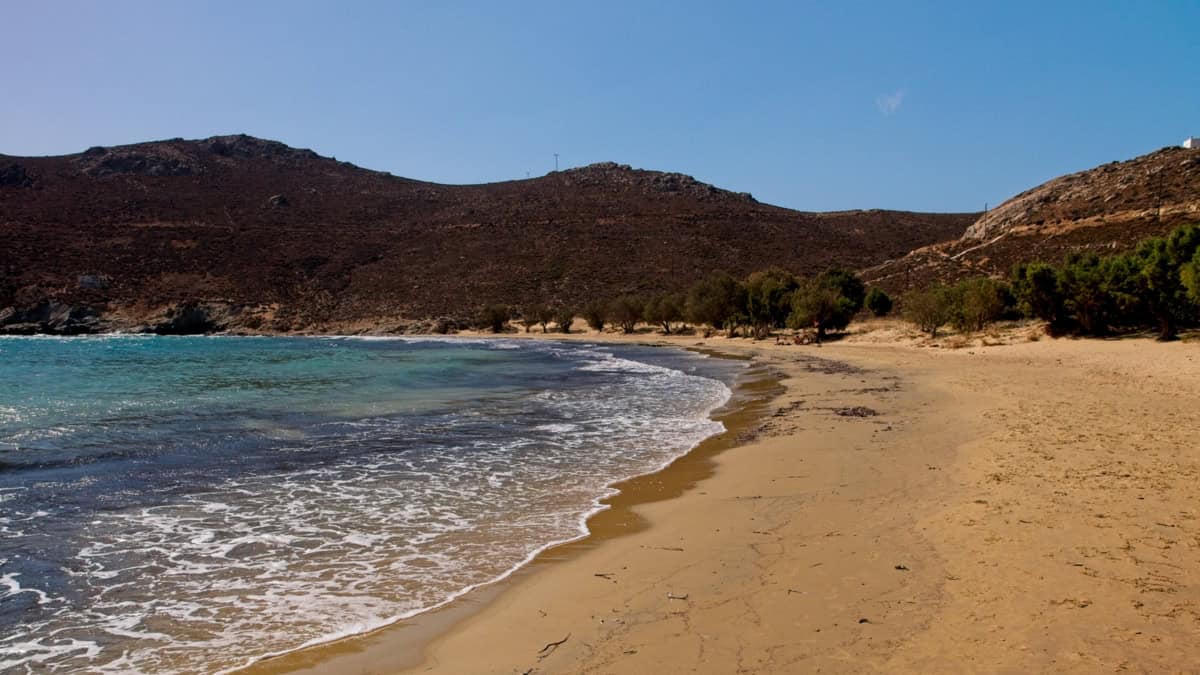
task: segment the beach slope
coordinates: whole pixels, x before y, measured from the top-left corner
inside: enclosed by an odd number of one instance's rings
[[[419,672],[574,673],[701,672],[1176,671],[1196,664],[1200,650],[1194,638],[1200,616],[1200,529],[1196,521],[1200,459],[1200,356],[1194,344],[1045,340],[1017,345],[949,350],[852,344],[814,348],[753,346],[719,340],[722,351],[750,351],[782,373],[786,389],[749,443],[720,454],[715,475],[679,498],[638,507],[651,526],[527,575],[433,643]]]

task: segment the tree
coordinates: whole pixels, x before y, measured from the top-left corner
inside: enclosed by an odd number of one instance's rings
[[[559,332],[566,333],[570,333],[572,324],[573,324],[575,315],[573,310],[565,306],[559,306],[553,310],[553,321],[557,324]]]
[[[872,287],[867,293],[864,303],[866,307],[875,317],[883,317],[890,313],[893,307],[893,302],[889,295],[879,287]]]
[[[630,295],[623,295],[613,300],[609,307],[609,314],[613,322],[620,326],[624,334],[630,334],[634,332],[637,323],[641,320],[646,303],[640,298]]]
[[[851,317],[863,308],[866,292],[865,286],[856,274],[851,270],[840,268],[833,268],[817,276],[821,283],[827,287],[836,289],[848,302],[851,309]]]
[[[554,314],[554,310],[550,306],[543,304],[536,304],[527,307],[522,310],[522,322],[525,327],[525,332],[529,332],[532,325],[537,324],[541,325],[543,334],[547,332],[548,323],[553,320]]]
[[[748,276],[744,284],[746,296],[745,314],[757,338],[763,338],[769,335],[771,328],[783,328],[791,311],[791,295],[799,285],[795,276],[779,268],[772,268],[767,270],[755,272]]]
[[[1200,305],[1200,250],[1198,250],[1192,260],[1188,264],[1184,266],[1181,272],[1181,278],[1187,291],[1189,299],[1195,304]]]
[[[788,319],[788,325],[794,328],[815,327],[818,339],[823,339],[829,330],[838,331],[846,328],[855,314],[862,309],[866,290],[856,275],[846,270],[834,269],[803,282],[791,295],[791,312]]]
[[[682,295],[665,293],[651,297],[646,303],[644,309],[644,319],[649,323],[661,325],[665,334],[670,334],[672,330],[672,322],[683,322],[685,301]]]
[[[499,333],[503,332],[505,325],[511,316],[511,312],[507,306],[498,305],[487,305],[481,311],[478,320],[479,327],[489,329],[494,333]]]
[[[1059,272],[1059,285],[1063,295],[1065,309],[1075,321],[1082,333],[1089,335],[1103,335],[1108,333],[1118,307],[1117,286],[1113,285],[1115,267],[1110,260],[1092,253],[1071,256]],[[1126,294],[1122,299],[1128,300],[1130,296]],[[1129,303],[1124,302],[1128,310]]]
[[[999,318],[1003,314],[1006,305],[1005,301],[1006,289],[998,282],[985,276],[961,281],[947,291],[947,299],[950,305],[951,313],[950,321],[958,331],[979,331]]]
[[[583,316],[588,326],[598,332],[602,332],[609,319],[608,305],[602,302],[594,301],[585,306],[583,312]]]
[[[952,316],[952,311],[947,289],[941,285],[909,293],[903,300],[903,306],[905,317],[922,331],[928,333],[931,338],[936,338],[937,330],[950,321]]]
[[[555,318],[554,309],[548,305],[542,305],[539,309],[537,316],[537,322],[541,325],[543,334],[548,333],[548,324]]]
[[[685,307],[685,314],[688,320],[695,324],[706,324],[717,330],[728,329],[730,337],[736,335],[736,329],[745,319],[744,310],[746,293],[744,287],[735,279],[725,272],[716,272],[699,281],[689,289]]]
[[[1193,318],[1196,313],[1195,301],[1189,297],[1188,287],[1185,283],[1186,268],[1200,251],[1200,226],[1178,228],[1166,237],[1155,237],[1144,240],[1137,248],[1132,261],[1124,261],[1127,285],[1124,290],[1138,298],[1158,325],[1160,341],[1176,338],[1179,324]]]
[[[1058,333],[1066,328],[1067,316],[1063,294],[1059,281],[1060,273],[1053,266],[1040,262],[1018,264],[1014,269],[1012,288],[1019,310],[1026,316],[1047,321],[1051,332]]]

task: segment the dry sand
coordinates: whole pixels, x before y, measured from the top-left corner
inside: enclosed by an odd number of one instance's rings
[[[998,339],[1012,344],[982,347],[984,340],[949,339],[936,349],[887,329],[817,348],[692,336],[664,341],[751,356],[777,373],[786,390],[767,404],[766,414],[730,420],[743,443],[714,455],[681,463],[632,491],[659,490],[673,497],[611,511],[627,515],[591,524],[600,537],[548,555],[530,571],[409,624],[272,662],[257,670],[327,672],[543,673],[1043,672],[1181,672],[1200,668],[1200,345],[1135,339],[1110,341]]]

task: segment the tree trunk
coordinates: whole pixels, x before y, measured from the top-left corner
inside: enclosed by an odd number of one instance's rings
[[[1170,341],[1176,339],[1177,335],[1177,329],[1172,316],[1164,313],[1159,315],[1158,318],[1160,328],[1159,341]]]

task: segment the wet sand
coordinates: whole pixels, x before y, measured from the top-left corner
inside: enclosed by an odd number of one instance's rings
[[[554,547],[540,554],[529,564],[499,582],[481,587],[447,605],[377,631],[294,652],[260,662],[237,672],[251,674],[298,673],[318,674],[395,672],[421,665],[428,644],[490,603],[499,595],[545,567],[569,560],[608,541],[644,530],[650,524],[636,509],[641,505],[677,498],[714,474],[718,454],[747,440],[771,410],[770,403],[784,391],[777,371],[751,361],[728,404],[713,415],[727,430],[708,439],[660,471],[615,483],[618,493],[601,501],[609,508],[592,516],[587,523],[589,534],[584,538]],[[752,361],[749,355],[733,355],[697,347],[689,349],[716,357]],[[567,339],[581,339],[580,334]],[[644,341],[618,339],[614,341]]]
[[[376,634],[268,663],[272,669],[322,672],[572,673],[1188,671],[1200,662],[1200,528],[1196,520],[1200,488],[1200,344],[1047,339],[987,347],[978,342],[887,341],[875,344],[868,335],[817,349],[692,336],[665,341],[752,356],[776,374],[785,390],[731,436],[742,441],[705,462],[716,467],[674,480],[669,469],[657,478],[666,497],[611,510],[613,523],[596,522],[594,538],[550,553],[526,571],[445,611]]]

